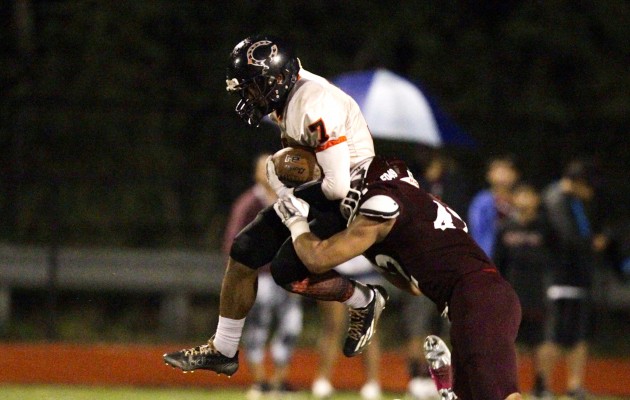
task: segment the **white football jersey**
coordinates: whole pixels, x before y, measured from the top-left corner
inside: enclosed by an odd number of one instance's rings
[[[321,188],[328,199],[341,199],[346,195],[350,187],[350,173],[352,168],[375,155],[373,140],[366,122],[356,101],[347,94],[320,76],[301,69],[298,80],[290,92],[282,114],[272,113],[269,117],[280,127],[282,143],[286,146],[298,145],[314,148],[324,176]]]

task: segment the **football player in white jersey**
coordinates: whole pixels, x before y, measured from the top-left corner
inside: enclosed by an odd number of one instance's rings
[[[289,146],[298,145],[315,149],[318,162],[322,168],[324,178],[321,185],[324,195],[331,200],[339,200],[345,197],[350,187],[350,170],[362,162],[374,156],[374,148],[372,138],[364,118],[356,102],[344,92],[321,77],[301,69],[293,89],[288,95],[286,107],[282,110],[277,110],[270,114],[271,119],[280,127],[282,142]]]
[[[248,125],[258,126],[266,114],[280,127],[282,146],[305,146],[314,150],[324,176],[321,182],[308,183],[296,188],[290,188],[281,183],[270,160],[267,164],[268,181],[280,197],[292,193],[311,204],[310,230],[322,237],[327,237],[345,228],[347,222],[341,215],[339,205],[350,189],[351,172],[374,157],[373,140],[356,101],[323,78],[302,69],[299,61],[288,44],[276,38],[267,36],[254,36],[245,39],[236,45],[229,58],[226,83],[228,92],[239,96],[236,112]],[[310,273],[296,255],[289,232],[271,206],[259,212],[255,220],[240,232],[234,240],[224,277],[220,297],[219,321],[215,334],[203,345],[166,354],[163,359],[167,364],[184,370],[205,369],[231,376],[238,368],[238,349],[245,319],[255,300],[258,268],[271,262],[271,273],[276,283],[289,291],[319,300],[338,301],[349,307],[350,321],[343,352],[348,357],[361,353],[369,343],[388,297],[384,288],[377,285],[366,285],[343,276],[333,270],[317,275]]]

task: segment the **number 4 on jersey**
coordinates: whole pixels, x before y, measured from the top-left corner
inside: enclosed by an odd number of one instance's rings
[[[468,232],[467,225],[462,219],[455,211],[436,200],[432,200],[437,206],[437,216],[434,222],[434,228],[443,230],[450,229],[455,229],[459,228],[455,225],[453,218],[455,218],[461,222],[462,228],[465,232]]]

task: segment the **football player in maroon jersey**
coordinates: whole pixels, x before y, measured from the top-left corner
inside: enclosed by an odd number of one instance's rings
[[[296,253],[312,273],[320,274],[360,254],[365,255],[385,277],[398,287],[416,295],[425,294],[451,322],[453,388],[459,399],[502,400],[522,399],[518,387],[515,343],[521,316],[519,300],[509,283],[500,276],[492,262],[468,234],[465,222],[449,206],[422,190],[402,160],[376,158],[367,161],[353,174],[351,192],[342,202],[342,211],[349,220],[346,229],[324,240],[311,233],[306,218],[310,206],[306,202],[293,196],[286,196],[279,199],[274,206],[283,223],[289,228]]]

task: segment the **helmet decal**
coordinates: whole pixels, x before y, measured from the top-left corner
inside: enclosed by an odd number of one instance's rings
[[[247,64],[263,67],[264,70],[269,69],[269,65],[265,64],[268,60],[272,60],[278,53],[278,49],[277,45],[268,40],[262,40],[254,43],[248,48],[247,53]],[[269,55],[262,59],[255,58],[254,53],[257,48],[261,46],[266,46],[271,44],[270,51]]]

